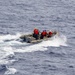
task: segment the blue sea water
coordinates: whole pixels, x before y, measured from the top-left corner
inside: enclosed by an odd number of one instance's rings
[[[75,75],[75,0],[0,0],[0,75]],[[23,43],[18,40],[21,35],[24,34],[28,34],[32,32],[34,28],[38,28],[41,32],[43,29],[50,30],[55,30],[59,32],[59,36],[57,36],[53,37],[51,40],[40,42],[42,43],[35,44],[31,44]]]

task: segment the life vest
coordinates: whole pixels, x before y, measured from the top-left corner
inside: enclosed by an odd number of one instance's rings
[[[34,34],[39,34],[39,30],[38,29],[34,29]]]
[[[42,36],[46,36],[47,34],[46,30],[45,32],[44,30],[41,34]]]
[[[53,33],[50,31],[48,34],[48,36],[52,36]]]

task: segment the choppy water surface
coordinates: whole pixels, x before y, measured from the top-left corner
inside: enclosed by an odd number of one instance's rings
[[[3,1],[5,0],[0,0],[0,75],[75,75],[75,1],[73,0],[57,0],[59,1],[53,0],[30,0],[9,0]],[[44,41],[40,43],[36,44],[29,44],[20,42],[19,37],[23,34],[27,34],[32,32],[34,28],[38,28],[41,32],[43,29],[50,30],[56,30],[59,32],[59,36],[56,36],[51,39],[53,40]]]

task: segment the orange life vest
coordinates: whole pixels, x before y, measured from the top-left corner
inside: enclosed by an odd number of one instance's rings
[[[41,34],[42,36],[46,36],[47,34],[46,30],[45,32],[44,30]]]
[[[34,29],[34,34],[39,34],[39,30],[38,29]]]
[[[52,36],[53,33],[51,31],[47,34],[50,36]]]

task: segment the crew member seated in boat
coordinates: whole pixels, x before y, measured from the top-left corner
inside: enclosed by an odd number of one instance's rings
[[[48,32],[48,37],[51,37],[53,34],[53,32],[51,31]]]
[[[45,30],[44,29],[42,33],[41,31],[41,35],[40,38],[42,39],[47,36],[47,31]]]
[[[35,40],[39,39],[39,30],[38,29],[34,29],[33,33],[33,37],[37,39]]]

